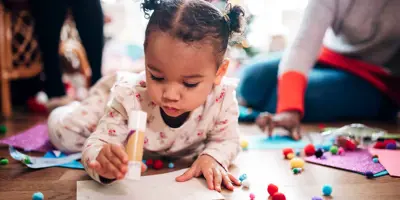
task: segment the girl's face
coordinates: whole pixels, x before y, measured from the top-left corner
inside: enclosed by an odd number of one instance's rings
[[[153,31],[149,36],[145,54],[146,74],[148,93],[151,99],[164,110],[166,114],[172,117],[176,117],[186,112],[191,111],[203,104],[214,86],[215,81],[225,74],[219,71],[217,76],[217,69],[214,52],[211,45],[197,43],[191,44],[187,44],[179,40],[172,37],[166,33],[158,31]]]

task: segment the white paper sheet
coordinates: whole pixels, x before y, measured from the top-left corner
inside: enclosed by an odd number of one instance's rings
[[[142,176],[140,181],[133,181],[125,180],[116,182],[110,185],[102,185],[94,181],[77,181],[77,200],[107,200],[111,199],[116,200],[195,200],[218,200],[225,199],[221,194],[213,190],[209,190],[204,179],[199,178],[195,178],[183,183],[177,182],[176,183],[175,178],[185,172],[186,169],[158,175]]]

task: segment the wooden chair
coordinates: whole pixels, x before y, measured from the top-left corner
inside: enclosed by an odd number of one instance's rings
[[[11,11],[7,9],[1,1],[0,3],[0,79],[1,101],[1,108],[3,116],[7,118],[12,115],[12,109],[10,85],[10,81],[19,79],[23,79],[33,77],[41,73],[42,69],[39,49],[33,33],[33,19],[27,9],[20,9],[17,11]],[[80,66],[81,73],[88,79],[88,84],[90,81],[91,73],[84,49],[80,43],[79,37],[75,30],[73,21],[70,17],[63,26],[60,49],[59,53],[63,53],[67,50],[73,50],[79,57],[81,65]]]

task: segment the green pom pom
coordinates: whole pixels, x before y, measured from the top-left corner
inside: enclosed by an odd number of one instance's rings
[[[332,154],[337,154],[338,152],[338,147],[336,146],[331,146],[330,151]]]
[[[32,164],[32,163],[29,157],[25,157],[23,161],[25,164]]]
[[[7,127],[4,125],[0,125],[0,132],[1,134],[5,134],[7,131]]]
[[[5,158],[0,160],[0,165],[5,165],[9,164],[9,160]]]

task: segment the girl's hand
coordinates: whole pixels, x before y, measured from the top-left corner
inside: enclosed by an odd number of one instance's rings
[[[221,190],[221,184],[223,183],[227,189],[232,190],[234,189],[232,182],[236,185],[240,185],[239,180],[225,170],[215,159],[210,156],[206,155],[202,155],[193,163],[190,169],[180,176],[176,178],[176,181],[181,182],[187,181],[194,177],[198,177],[202,174],[205,178],[209,189],[218,191],[219,193]]]
[[[273,130],[274,128],[279,127],[286,129],[294,140],[298,140],[301,139],[300,128],[300,113],[295,111],[286,111],[273,115],[269,113],[263,113],[257,118],[256,123],[263,131],[267,131],[268,135],[272,137]]]
[[[127,172],[128,168],[128,156],[122,146],[114,144],[105,144],[100,152],[97,157],[96,160],[89,163],[89,167],[93,169],[101,176],[108,179],[115,179],[119,180],[124,178]],[[142,163],[142,172],[146,171],[146,166]]]

